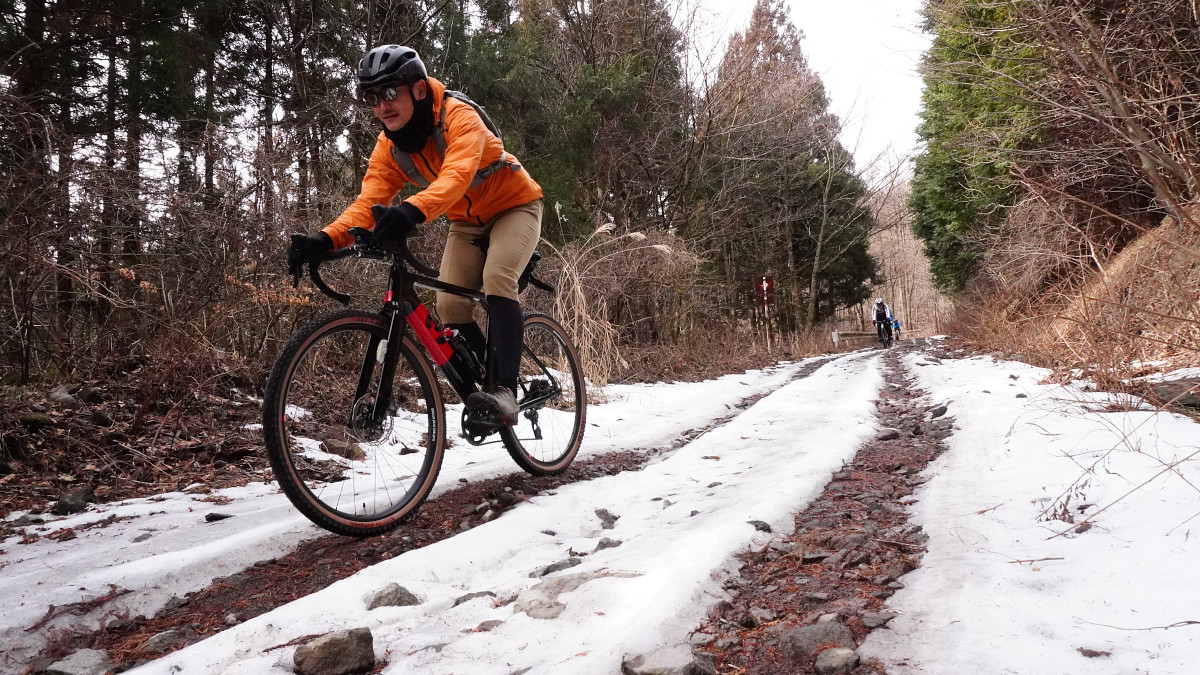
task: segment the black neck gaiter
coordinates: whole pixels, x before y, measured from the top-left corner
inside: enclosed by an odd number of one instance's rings
[[[384,127],[384,134],[400,150],[409,154],[420,152],[424,147],[434,128],[433,101],[433,91],[427,91],[426,97],[422,100],[413,99],[414,112],[412,117],[406,125],[394,132]]]

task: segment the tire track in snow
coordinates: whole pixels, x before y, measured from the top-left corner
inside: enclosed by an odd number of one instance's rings
[[[376,565],[321,591],[148,665],[145,672],[290,672],[292,648],[264,651],[305,635],[364,625],[373,628],[377,655],[390,654],[387,672],[461,672],[506,674],[519,671],[565,673],[617,672],[624,654],[648,651],[662,641],[680,643],[705,612],[710,594],[720,592],[720,578],[732,569],[731,556],[762,537],[748,521],[763,521],[778,529],[787,528],[793,512],[813,497],[862,441],[874,434],[874,399],[881,383],[878,360],[868,353],[833,359],[808,377],[786,384],[734,417],[636,471],[563,485],[539,495],[500,519]],[[553,599],[565,607],[553,620],[533,618],[521,596],[545,594],[530,572],[563,560],[578,560],[575,572],[589,577]],[[391,582],[400,582],[424,600],[420,606],[367,611],[368,598]],[[612,530],[605,530],[595,511],[602,508],[619,517]],[[622,539],[621,546],[593,551],[602,535]],[[454,604],[466,594],[492,593],[498,601],[475,600]]]
[[[745,375],[725,376],[758,392],[723,406],[728,413],[686,429],[672,441],[633,450],[618,449],[584,456],[564,476],[537,479],[521,473],[497,476],[494,466],[510,467],[507,454],[489,463],[465,461],[462,447],[451,447],[434,499],[424,505],[412,521],[389,535],[364,541],[326,535],[300,543],[289,553],[276,542],[261,559],[248,555],[240,565],[232,559],[189,587],[181,588],[173,599],[147,577],[144,588],[110,607],[90,607],[82,603],[77,614],[66,614],[32,635],[17,626],[23,646],[21,664],[29,658],[49,662],[81,646],[105,648],[118,657],[118,663],[157,657],[141,648],[146,638],[167,630],[184,629],[177,649],[226,629],[229,624],[244,621],[323,588],[367,566],[456,535],[465,525],[480,525],[478,516],[462,513],[488,501],[497,506],[507,487],[518,503],[528,497],[566,484],[642,468],[649,461],[659,461],[697,438],[727,424],[777,388],[810,375],[831,359],[820,358],[774,368],[775,372],[754,380]],[[182,560],[190,554],[185,550],[158,552],[124,566],[153,567],[153,557],[166,556]],[[110,536],[131,538],[145,535],[146,521],[110,531]],[[113,617],[123,617],[117,630],[93,629]],[[43,648],[45,631],[52,627],[58,636],[50,648]],[[623,445],[618,438],[592,444],[611,448]],[[274,497],[283,506],[272,510],[291,514],[290,507],[281,496]],[[661,385],[663,397],[686,385]],[[240,519],[222,521],[222,526],[237,525]],[[101,580],[90,579],[87,586],[96,586]],[[151,619],[139,615],[158,611]],[[0,672],[9,672],[2,663]],[[137,515],[146,516],[144,507]]]

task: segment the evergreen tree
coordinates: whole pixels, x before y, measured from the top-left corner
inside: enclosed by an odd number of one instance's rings
[[[875,274],[874,265],[842,266],[834,262],[846,254],[866,260],[867,237],[876,222],[859,203],[865,192],[855,174],[852,160],[836,139],[838,124],[828,110],[828,100],[820,80],[809,68],[801,47],[801,35],[791,23],[782,0],[758,0],[746,31],[732,36],[711,95],[711,117],[706,123],[709,141],[702,198],[711,216],[711,222],[694,224],[706,234],[696,233],[720,247],[719,263],[729,291],[766,273],[775,276],[781,319],[788,328],[809,326],[836,309],[838,302],[830,292],[834,287],[859,289],[844,296],[850,305],[864,297]],[[827,276],[832,273],[848,274],[850,279],[836,283]]]
[[[924,84],[919,135],[926,148],[916,159],[910,199],[914,233],[924,241],[937,287],[949,293],[963,289],[985,254],[984,244],[987,234],[1002,221],[1017,195],[1012,169],[1016,149],[1029,147],[1035,139],[1034,110],[1013,82],[1039,78],[1036,54],[1015,35],[1014,15],[1006,5],[980,0],[929,0],[925,6],[926,30],[935,36],[922,64]]]

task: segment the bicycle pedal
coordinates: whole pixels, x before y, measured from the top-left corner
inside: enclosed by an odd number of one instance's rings
[[[508,426],[516,426],[519,420],[517,415],[508,415],[483,406],[479,406],[473,410],[473,416],[477,422],[493,427]]]

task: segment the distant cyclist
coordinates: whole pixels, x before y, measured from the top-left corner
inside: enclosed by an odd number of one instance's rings
[[[894,318],[890,307],[884,302],[882,298],[876,298],[873,307],[873,319],[876,325],[880,327],[884,334],[880,337],[884,337],[886,342],[889,343],[893,340],[892,331]]]
[[[373,48],[357,63],[358,94],[382,125],[363,180],[360,195],[339,218],[316,234],[293,237],[288,266],[294,274],[307,259],[353,243],[349,228],[374,229],[375,239],[382,241],[404,237],[415,226],[445,213],[451,224],[440,268],[440,280],[485,292],[489,315],[488,328],[497,378],[496,386],[472,395],[467,405],[483,407],[514,423],[518,407],[515,398],[523,341],[523,315],[518,299],[518,280],[539,241],[543,191],[491,130],[474,106],[431,76],[415,50],[390,43]],[[462,297],[438,292],[437,311],[446,326],[458,330],[477,353],[483,352],[484,334],[474,320],[472,302]],[[418,186],[419,191],[396,206],[389,206],[405,182]],[[388,206],[377,222],[373,216],[372,205]]]

